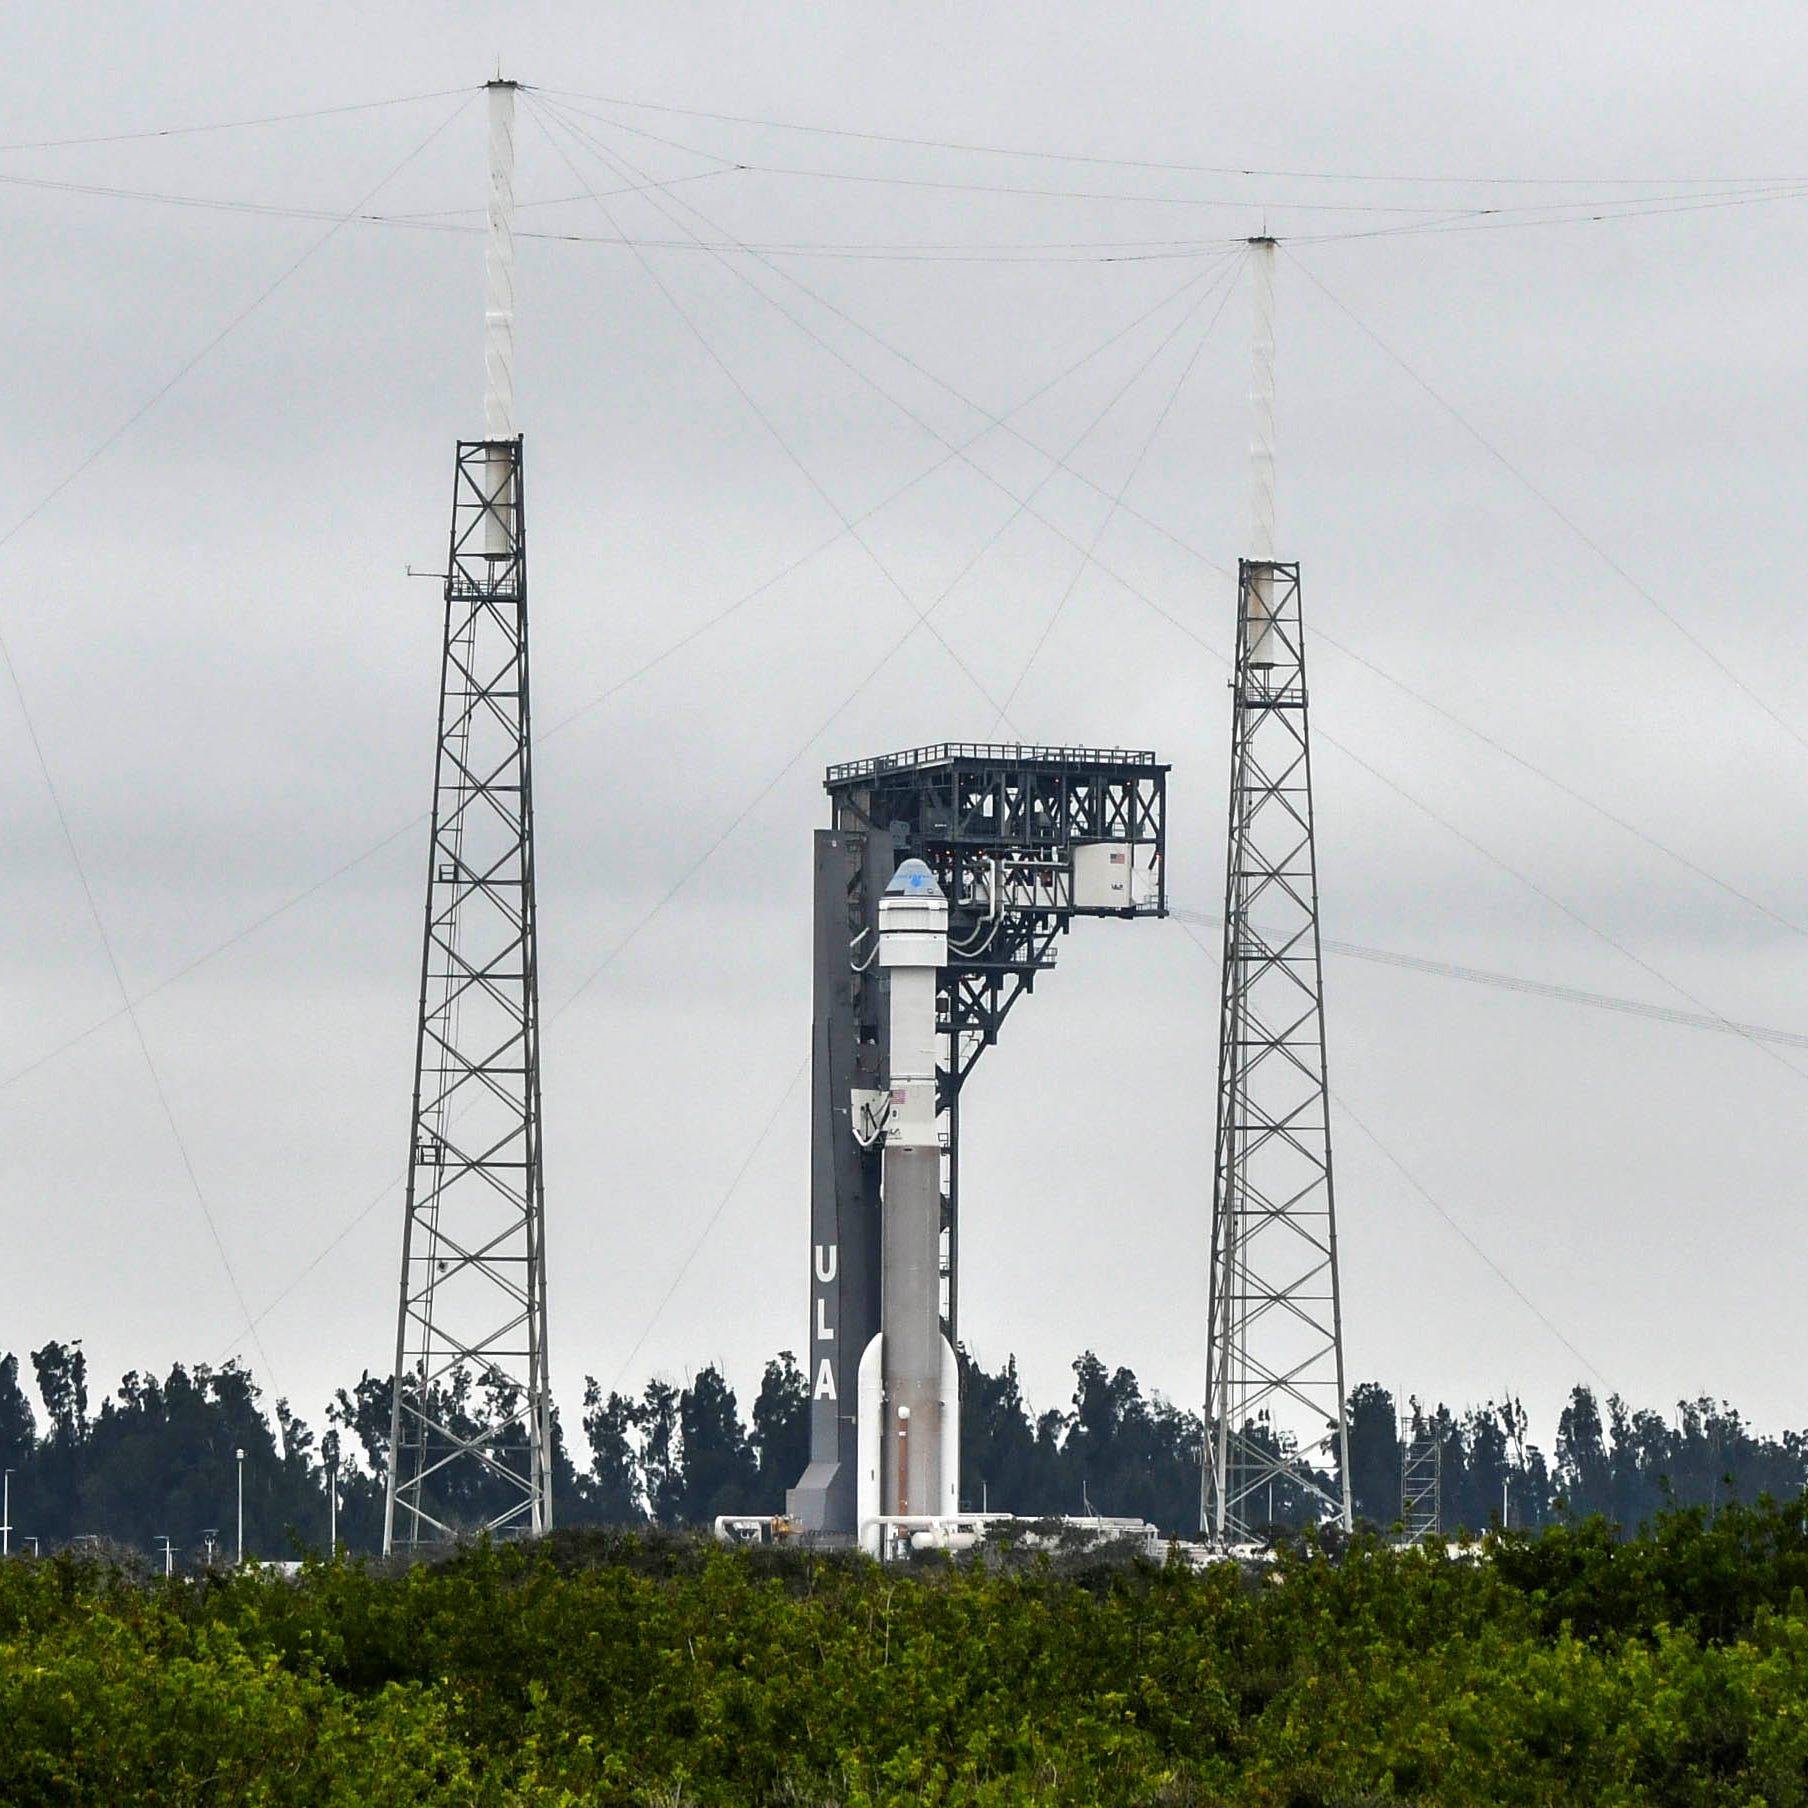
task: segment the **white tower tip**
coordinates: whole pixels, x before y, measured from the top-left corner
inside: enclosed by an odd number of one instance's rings
[[[508,439],[514,436],[513,382],[514,276],[514,136],[516,83],[499,79],[487,84],[489,103],[489,163],[490,185],[486,260],[485,368],[486,372],[485,432],[488,439]]]
[[[1253,314],[1251,389],[1251,503],[1248,557],[1253,561],[1268,562],[1276,558],[1275,438],[1275,239],[1264,236],[1250,240]]]

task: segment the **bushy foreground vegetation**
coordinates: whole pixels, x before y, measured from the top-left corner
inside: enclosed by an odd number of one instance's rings
[[[1602,1522],[1491,1541],[1478,1562],[1362,1544],[1338,1557],[1307,1546],[1261,1574],[1056,1557],[926,1563],[905,1574],[805,1552],[729,1552],[659,1533],[565,1532],[533,1549],[472,1550],[441,1566],[381,1576],[351,1564],[310,1567],[294,1582],[249,1574],[149,1581],[70,1556],[0,1565],[0,1800],[12,1805],[174,1803],[283,1805],[1017,1803],[1797,1803],[1808,1800],[1808,1498],[1789,1506],[1666,1515],[1649,1534],[1618,1543]]]

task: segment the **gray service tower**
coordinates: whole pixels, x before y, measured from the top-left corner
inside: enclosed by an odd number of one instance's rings
[[[959,1104],[964,1083],[1015,1003],[1055,961],[1054,944],[1076,917],[1165,915],[1165,782],[1167,770],[1150,752],[946,743],[830,768],[831,827],[815,834],[810,1315],[807,1370],[812,1398],[810,1463],[786,1506],[803,1531],[852,1541],[877,1516],[949,1516],[959,1503],[957,1382],[952,1352],[959,1334]]]

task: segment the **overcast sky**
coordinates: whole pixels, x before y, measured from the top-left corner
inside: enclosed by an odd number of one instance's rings
[[[1801,9],[1256,5],[764,8],[542,5],[41,7],[14,12],[1,84],[0,629],[121,975],[136,1013],[260,1350],[125,1018],[42,1060],[121,1003],[15,694],[0,689],[4,1045],[0,1092],[0,1350],[82,1337],[96,1377],[237,1353],[316,1422],[328,1389],[391,1361],[437,677],[441,561],[455,438],[481,432],[483,80],[497,69],[544,90],[522,106],[519,373],[532,568],[552,1368],[572,1429],[584,1375],[627,1386],[717,1360],[747,1389],[770,1351],[805,1343],[810,852],[828,762],[951,737],[1152,747],[1171,764],[1171,901],[1207,913],[1221,902],[1232,579],[1244,530],[1248,301],[1238,244],[1265,226],[1280,235],[1280,550],[1304,565],[1327,936],[1808,1031],[1800,813],[1808,767],[1802,580],[1808,554]],[[1543,1442],[1578,1379],[1656,1406],[1706,1390],[1775,1430],[1808,1422],[1798,1375],[1808,1054],[1336,958],[1327,991],[1349,1374],[1463,1404],[1519,1390]],[[964,1114],[963,1333],[987,1363],[1017,1352],[1034,1403],[1064,1404],[1082,1346],[1189,1404],[1201,1392],[1218,969],[1178,922],[1082,923],[976,1074]],[[401,104],[189,135],[42,146],[414,97]]]

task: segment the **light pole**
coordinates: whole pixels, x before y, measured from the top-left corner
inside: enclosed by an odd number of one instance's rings
[[[4,1472],[4,1500],[0,1507],[0,1557],[10,1556],[10,1480],[14,1470],[7,1468]]]
[[[157,1534],[157,1538],[161,1539],[164,1547],[165,1565],[165,1574],[166,1580],[173,1575],[173,1544],[168,1534]]]
[[[206,1556],[205,1558],[208,1569],[212,1570],[218,1535],[217,1528],[205,1528],[202,1532]]]
[[[322,1441],[322,1453],[325,1460],[329,1495],[329,1559],[337,1560],[337,1478],[339,1463],[339,1444],[336,1432],[328,1432]]]
[[[242,1565],[244,1558],[244,1513],[243,1490],[244,1462],[245,1451],[240,1447],[235,1450],[237,1469],[237,1536],[236,1563]]]

